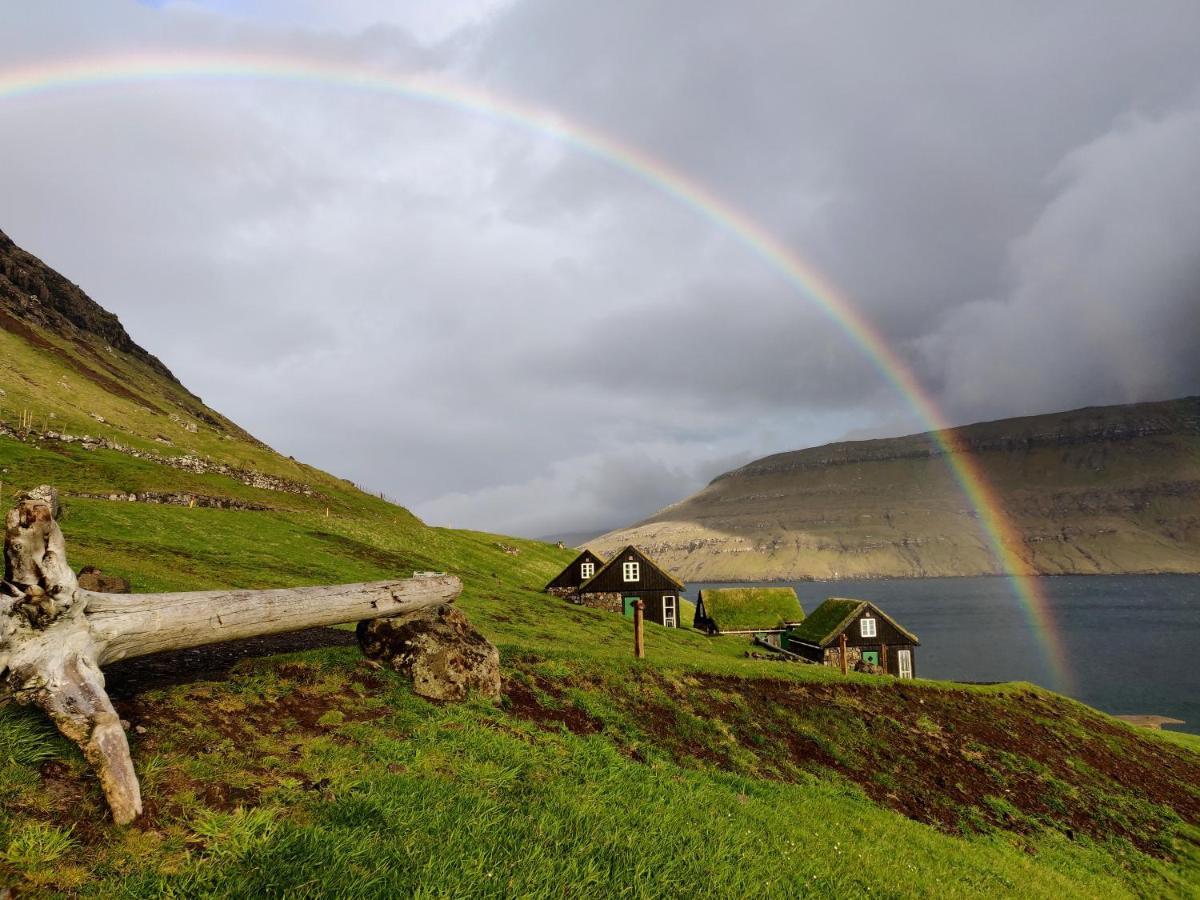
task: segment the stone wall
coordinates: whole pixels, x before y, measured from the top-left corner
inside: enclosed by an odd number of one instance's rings
[[[592,608],[601,609],[617,613],[623,613],[623,603],[622,594],[618,592],[596,592],[579,595],[579,601],[582,605]]]
[[[839,648],[834,647],[825,649],[824,664],[830,666],[840,668],[841,664]],[[848,669],[853,670],[857,664],[861,662],[862,658],[862,653],[861,649],[850,645],[847,649],[847,665]]]
[[[576,594],[578,588],[564,587],[553,587],[546,590],[551,595],[577,603],[579,602]]]

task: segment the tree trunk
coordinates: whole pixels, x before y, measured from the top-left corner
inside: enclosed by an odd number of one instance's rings
[[[213,591],[155,594],[106,594],[80,591],[91,630],[100,649],[99,661],[101,665],[165,650],[182,649],[225,641],[403,614],[454,600],[462,591],[461,581],[453,575],[400,580],[285,589]]]
[[[99,593],[81,590],[67,562],[63,536],[55,520],[58,509],[57,493],[45,485],[17,497],[17,505],[6,516],[4,585],[0,586],[0,688],[18,702],[42,707],[63,734],[78,744],[98,775],[117,824],[132,822],[142,810],[140,792],[123,727],[105,692],[102,664],[162,651],[321,626],[399,615],[455,600],[463,588],[457,576],[442,576],[331,586],[256,591],[239,590],[137,595]]]

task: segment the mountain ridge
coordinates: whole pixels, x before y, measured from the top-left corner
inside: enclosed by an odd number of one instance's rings
[[[982,422],[950,429],[949,440],[928,432],[891,438],[842,442],[766,456],[716,477],[700,491],[628,527],[608,533],[588,544],[599,553],[636,542],[684,577],[694,580],[769,580],[1000,574],[1001,566],[944,457],[949,453],[969,455],[1001,497],[1002,511],[1020,534],[1020,542],[1006,547],[1030,574],[1194,573],[1200,570],[1200,396],[1174,400],[1104,406]]]

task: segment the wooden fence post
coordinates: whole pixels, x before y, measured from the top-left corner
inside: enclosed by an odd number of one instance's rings
[[[633,603],[634,613],[633,621],[634,625],[634,657],[640,659],[645,657],[644,642],[644,630],[643,626],[644,618],[644,601],[639,598]]]
[[[844,632],[840,636],[839,640],[840,652],[840,663],[842,674],[844,675],[848,674],[847,652],[847,638]]]

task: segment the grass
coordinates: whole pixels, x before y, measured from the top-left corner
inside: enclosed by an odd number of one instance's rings
[[[1139,732],[1029,686],[971,688],[926,682],[906,687],[911,716],[897,706],[895,681],[745,658],[748,642],[647,625],[647,661],[632,661],[628,623],[620,617],[558,601],[537,591],[570,554],[539,543],[503,539],[521,553],[507,556],[491,535],[414,527],[408,517],[373,509],[351,518],[298,512],[236,512],[76,499],[63,522],[73,564],[93,563],[132,578],[138,590],[212,587],[223,581],[252,586],[386,577],[408,567],[456,570],[466,579],[462,608],[501,647],[507,695],[499,705],[435,706],[416,697],[400,676],[365,669],[354,648],[331,648],[243,664],[228,680],[164,687],[123,706],[121,712],[146,730],[132,741],[149,808],[145,821],[124,831],[105,824],[102,798],[78,754],[30,711],[7,709],[0,717],[7,756],[0,756],[0,884],[94,896],[627,896],[1067,896],[1184,895],[1200,880],[1194,827],[1099,773],[1036,781],[1070,808],[1072,792],[1113,813],[1090,834],[1068,835],[1052,813],[1012,815],[1002,792],[1035,777],[1029,758],[978,745],[993,802],[944,801],[955,826],[914,820],[888,798],[924,790],[921,766],[954,746],[967,723],[1009,716],[1057,722],[1045,739],[1081,749],[1106,721],[1127,749],[1189,755],[1176,739]],[[874,787],[850,773],[883,772]]]
[[[66,493],[63,526],[70,560],[129,578],[137,591],[280,586],[394,577],[418,568],[453,571],[465,579],[461,608],[500,648],[506,690],[500,703],[431,704],[415,696],[403,677],[366,666],[355,648],[335,647],[243,662],[225,677],[151,689],[120,701],[146,802],[144,818],[125,830],[109,825],[98,785],[80,754],[33,710],[0,707],[0,885],[30,896],[661,897],[933,896],[1097,897],[1194,895],[1200,882],[1200,740],[1141,731],[1026,684],[977,687],[840,674],[830,669],[747,658],[748,640],[647,625],[645,661],[632,660],[629,624],[623,617],[565,603],[539,591],[575,554],[536,542],[424,526],[405,510],[256,445],[231,427],[206,424],[191,400],[126,358],[112,361],[138,393],[154,399],[159,413],[107,392],[46,352],[31,360],[18,337],[0,332],[4,421],[18,408],[155,454],[192,453],[311,485],[313,496],[254,488],[226,475],[193,473],[122,453],[48,441],[0,440],[4,491],[50,481]],[[178,492],[250,502],[270,509],[246,511],[87,499],[78,494]],[[201,422],[193,434],[169,417]]]
[[[719,631],[745,631],[757,628],[772,629],[803,621],[805,614],[792,587],[742,587],[738,588],[709,589],[703,590],[706,614],[715,622]]]

